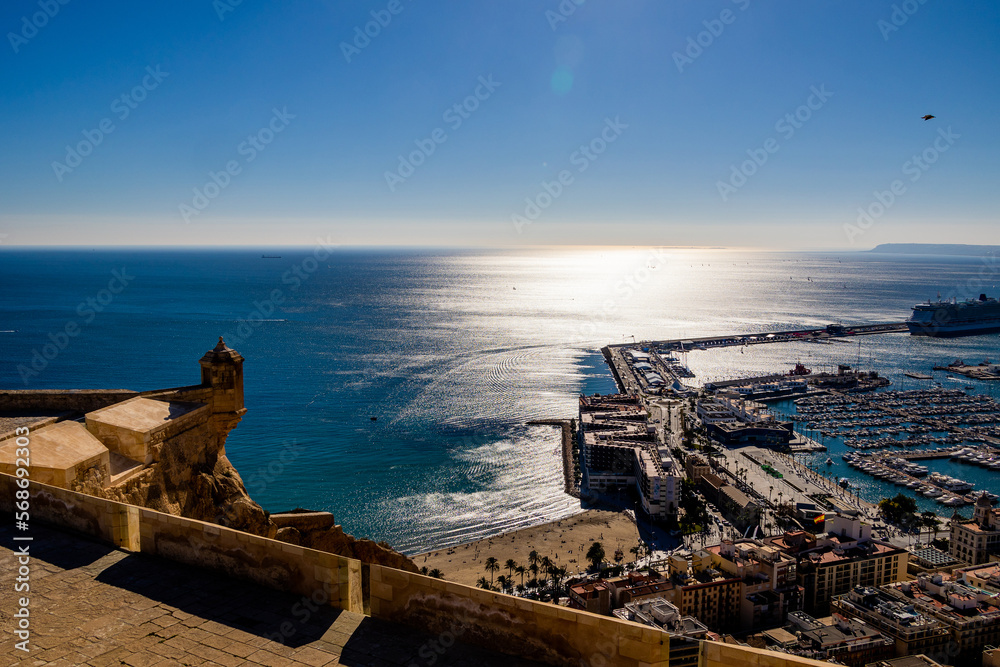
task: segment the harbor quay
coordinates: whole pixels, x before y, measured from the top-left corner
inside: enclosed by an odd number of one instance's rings
[[[694,540],[774,534],[790,526],[813,531],[813,520],[828,512],[846,512],[871,522],[880,538],[906,544],[914,526],[894,526],[885,521],[876,502],[900,493],[915,499],[921,509],[934,502],[952,510],[974,504],[983,494],[992,504],[997,501],[988,484],[967,482],[953,467],[932,474],[916,461],[940,459],[1000,471],[1000,404],[988,396],[937,386],[907,391],[892,390],[889,379],[841,364],[836,372],[816,373],[798,363],[791,371],[697,384],[681,353],[722,347],[819,339],[825,342],[850,336],[908,331],[904,322],[863,326],[831,325],[821,329],[641,342],[606,346],[602,351],[622,395],[617,399],[592,397],[592,403],[627,399],[636,406],[627,434],[623,427],[623,412],[590,418],[590,436],[586,427],[580,435],[592,445],[582,446],[583,494],[632,489],[644,508],[649,506],[649,484],[639,484],[640,470],[625,476],[625,465],[615,471],[603,470],[605,459],[593,455],[595,438],[607,445],[635,445],[638,432],[650,441],[647,458],[660,451],[664,478],[656,488],[674,488],[672,500],[681,507],[685,480],[697,483],[701,499],[710,511],[709,523]],[[683,511],[654,517],[683,534]],[[594,433],[595,421],[608,420]],[[851,450],[878,450],[878,454],[855,452]],[[709,496],[724,499],[710,504]]]

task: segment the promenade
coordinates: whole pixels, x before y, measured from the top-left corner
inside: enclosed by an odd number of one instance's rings
[[[456,642],[449,634],[432,637],[399,625],[313,603],[307,598],[269,589],[146,555],[130,553],[33,522],[30,570],[30,653],[13,649],[14,595],[6,592],[0,599],[0,625],[5,644],[0,652],[0,667],[16,665],[167,667],[177,665],[264,665],[268,667],[321,667],[336,665],[387,667],[427,665],[500,667],[537,664]],[[14,530],[0,526],[0,577],[9,592],[18,566],[10,547]]]

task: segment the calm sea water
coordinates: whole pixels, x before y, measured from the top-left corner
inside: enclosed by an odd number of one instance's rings
[[[609,342],[776,330],[793,326],[904,320],[915,302],[937,295],[997,294],[1000,272],[976,258],[904,257],[866,254],[771,254],[716,251],[628,249],[549,249],[508,251],[340,250],[316,262],[314,249],[167,250],[0,250],[0,386],[7,388],[157,388],[198,382],[198,358],[222,336],[245,356],[246,417],[230,437],[226,449],[255,499],[272,511],[303,507],[333,511],[349,533],[386,540],[406,552],[416,552],[578,512],[578,503],[564,495],[557,429],[525,425],[531,419],[575,416],[578,394],[615,391],[598,349]],[[699,381],[787,369],[798,360],[812,367],[859,361],[900,381],[902,370],[925,370],[958,357],[970,362],[1000,356],[998,335],[945,341],[896,335],[868,337],[858,344],[795,344],[690,353],[688,360]],[[930,466],[972,480],[979,469],[937,461]],[[942,382],[997,393],[984,383],[947,381]],[[983,286],[962,287],[975,275],[986,276]],[[863,496],[883,493],[873,479]],[[62,337],[68,325],[79,327],[76,337]]]

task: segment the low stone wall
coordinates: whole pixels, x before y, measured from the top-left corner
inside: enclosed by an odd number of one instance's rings
[[[29,514],[31,519],[58,525],[72,530],[130,550],[139,550],[137,520],[139,511],[136,507],[35,482],[30,482]],[[0,510],[13,513],[17,485],[15,476],[0,472]],[[130,529],[135,529],[135,534],[130,533]]]
[[[171,515],[38,483],[30,482],[30,519],[62,526],[102,540],[131,551],[139,551],[194,566],[213,570],[280,590],[297,593],[316,599],[315,593],[323,590],[330,606],[361,613],[363,609],[360,561],[297,546],[208,523]],[[11,512],[14,508],[16,477],[0,473],[0,509]]]
[[[376,565],[364,565],[370,572],[370,612],[372,617],[400,623],[443,637],[442,645],[455,638],[548,664],[568,667],[614,665],[626,667],[664,667],[668,665],[669,637],[666,633],[638,624],[545,603],[532,601]]]
[[[20,412],[43,411],[89,412],[103,408],[139,395],[139,392],[128,390],[0,390],[0,411]]]
[[[785,653],[720,642],[702,641],[700,667],[732,667],[746,665],[751,665],[755,667],[831,667],[829,662],[804,658]]]

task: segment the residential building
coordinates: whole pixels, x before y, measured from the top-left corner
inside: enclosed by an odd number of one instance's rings
[[[893,639],[897,656],[921,654],[937,654],[945,650],[950,639],[950,632],[941,622],[917,612],[912,605],[905,604],[895,597],[876,588],[858,586],[845,595],[840,595],[833,600],[831,605],[834,612],[848,617],[861,619],[887,636]]]
[[[699,640],[704,640],[708,635],[708,628],[695,617],[682,615],[676,606],[664,598],[660,597],[636,602],[628,603],[621,609],[616,609],[613,615],[624,620],[645,624],[669,633],[669,663],[671,667],[696,667],[699,663]]]
[[[949,524],[950,532],[949,551],[954,558],[975,565],[988,562],[1000,553],[1000,511],[993,508],[988,496],[984,493],[977,499],[972,521],[963,521],[956,511]]]
[[[1000,644],[1000,592],[987,590],[975,585],[976,576],[964,577],[962,570],[957,570],[954,576],[940,573],[920,575],[916,580],[902,582],[883,587],[884,591],[928,617],[936,619],[947,628],[951,636],[950,652],[945,657],[948,662],[955,661],[977,660],[986,646]]]
[[[580,584],[569,586],[569,607],[603,615],[610,615],[612,607],[611,592],[609,587],[602,581]]]
[[[824,533],[813,535],[802,531],[790,532],[778,537],[767,538],[767,543],[796,558],[798,581],[805,591],[802,607],[807,612],[819,616],[829,613],[831,598],[845,594],[857,586],[877,587],[904,580],[907,570],[908,552],[891,544],[872,539],[871,526],[859,517],[845,514],[826,515]]]
[[[739,601],[739,631],[745,632],[779,625],[783,623],[788,612],[797,610],[803,593],[797,582],[796,560],[774,547],[755,540],[744,539],[735,541],[728,540],[705,549],[712,555],[713,567],[740,580]]]
[[[700,549],[689,556],[674,554],[669,560],[670,580],[674,588],[664,596],[680,609],[683,616],[693,616],[715,632],[732,632],[738,630],[740,623],[740,596],[742,579],[736,575],[725,572],[713,566],[713,554]]]
[[[871,662],[895,657],[895,641],[861,620],[836,614],[829,618],[829,622],[819,620],[801,611],[796,611],[789,614],[790,629],[795,629],[797,641],[794,646],[783,648],[788,652],[804,657],[819,660],[833,661],[851,667],[863,667]]]
[[[688,478],[697,483],[702,476],[711,472],[711,467],[706,460],[699,455],[688,455],[685,459],[685,470]]]
[[[583,486],[588,490],[603,493],[634,487],[641,501],[643,512],[655,519],[666,520],[676,516],[679,500],[681,472],[668,447],[657,440],[657,429],[648,422],[648,413],[637,396],[620,395],[604,396],[580,396],[580,416],[582,447],[584,462]]]

